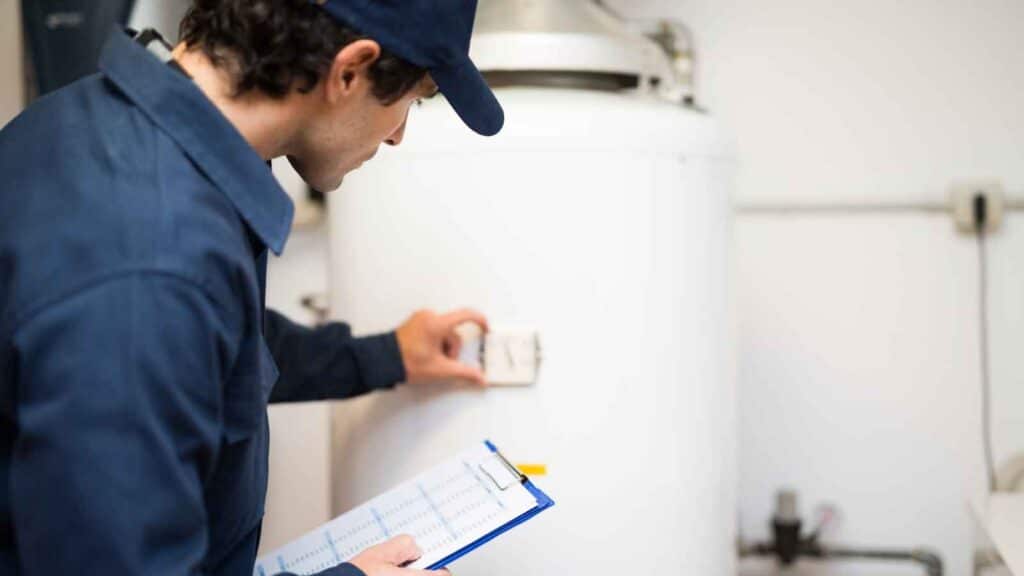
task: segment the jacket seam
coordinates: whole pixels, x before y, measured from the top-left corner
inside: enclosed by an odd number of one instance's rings
[[[11,341],[20,328],[51,307],[95,288],[132,276],[159,276],[174,279],[189,285],[198,290],[215,305],[220,306],[226,305],[213,292],[207,285],[182,273],[156,267],[132,267],[112,270],[83,280],[69,288],[31,303],[19,314],[15,313],[9,325],[0,330],[2,337],[1,341]]]

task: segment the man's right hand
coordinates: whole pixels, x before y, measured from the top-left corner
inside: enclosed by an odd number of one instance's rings
[[[447,570],[429,571],[408,569],[399,567],[421,557],[422,553],[412,536],[402,535],[367,549],[362,552],[349,562],[368,576],[415,576],[419,575],[444,576],[451,576]]]
[[[485,334],[488,330],[487,319],[480,312],[470,309],[464,309],[444,314],[438,314],[429,310],[420,310],[395,331],[409,384],[455,379],[471,382],[481,386],[486,386],[486,377],[480,369],[460,363],[458,359],[462,345],[462,340],[456,328],[465,323],[476,324]]]

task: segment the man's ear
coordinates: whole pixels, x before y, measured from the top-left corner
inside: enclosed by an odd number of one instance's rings
[[[326,96],[332,104],[358,91],[363,89],[362,83],[369,82],[368,71],[372,64],[378,60],[381,54],[381,47],[376,41],[368,39],[361,39],[348,44],[337,53],[332,63],[326,85]]]

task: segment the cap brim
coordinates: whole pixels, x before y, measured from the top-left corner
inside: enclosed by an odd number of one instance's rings
[[[458,64],[450,67],[431,69],[429,73],[441,92],[467,126],[481,135],[490,136],[497,134],[502,128],[504,123],[504,112],[496,97],[475,65],[468,58]]]

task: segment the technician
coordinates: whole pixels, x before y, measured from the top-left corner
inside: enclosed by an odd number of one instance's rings
[[[333,190],[383,144],[400,144],[412,104],[440,90],[469,127],[484,135],[496,134],[503,125],[503,110],[467,55],[477,1],[471,0],[194,0],[181,28],[183,41],[165,61],[123,32],[112,34],[100,63],[101,72],[42,99],[0,131],[0,575],[251,575],[259,542],[267,479],[268,433],[266,403],[347,398],[395,385],[453,378],[483,383],[483,374],[455,362],[460,344],[454,327],[468,321],[487,326],[478,312],[418,313],[394,332],[356,339],[343,323],[307,330],[264,308],[268,250],[280,255],[288,235],[294,207],[269,170],[267,161],[284,155],[314,189]],[[325,575],[401,576],[418,572],[399,567],[421,554],[406,536],[371,549]]]

